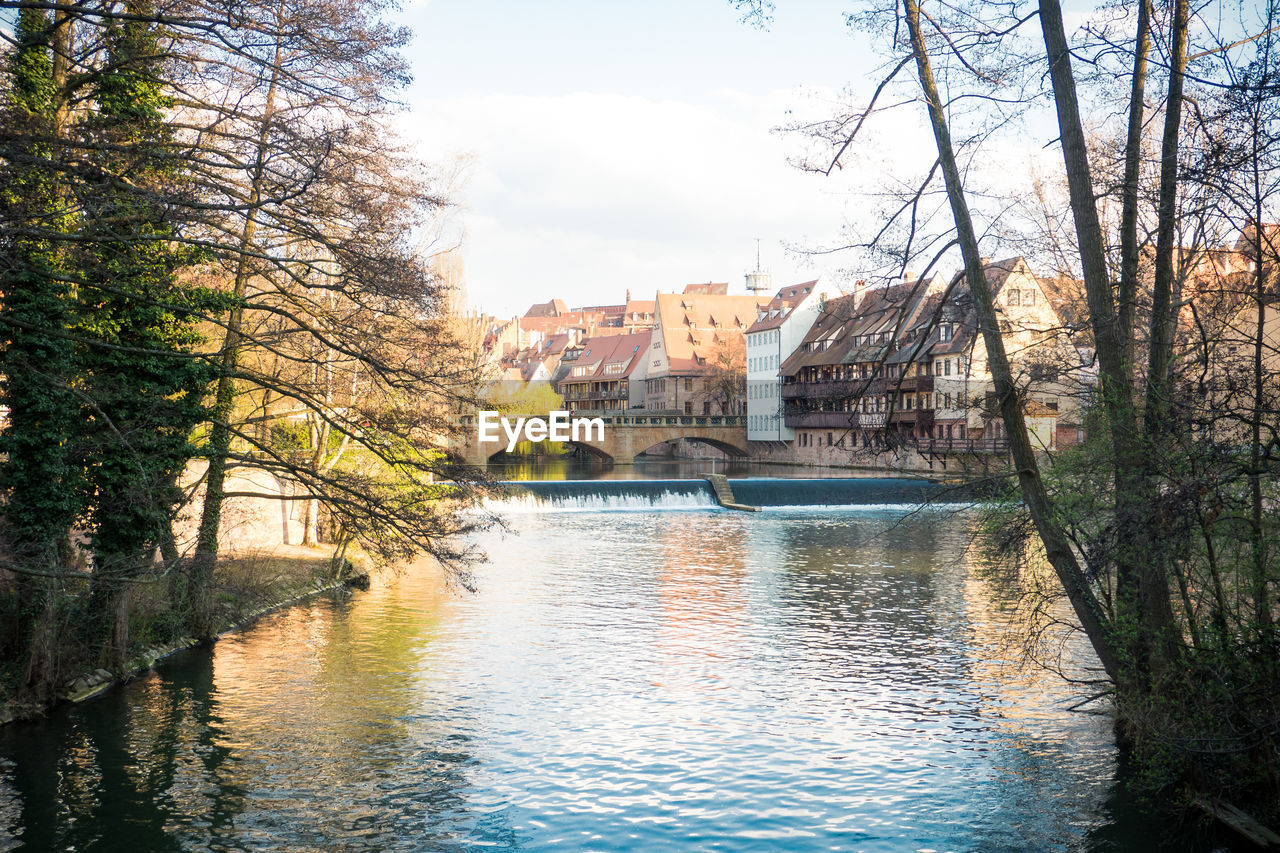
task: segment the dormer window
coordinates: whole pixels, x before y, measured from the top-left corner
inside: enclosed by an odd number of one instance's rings
[[[952,340],[952,333],[953,329],[951,324],[942,324],[939,328],[939,341],[944,343]]]

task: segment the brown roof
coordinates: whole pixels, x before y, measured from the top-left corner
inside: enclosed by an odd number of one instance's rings
[[[764,307],[755,323],[747,331],[754,332],[779,328],[793,309],[809,295],[817,284],[817,280],[812,280],[780,289],[770,302]]]
[[[636,333],[592,337],[583,342],[581,354],[572,362],[572,369],[561,381],[577,382],[604,379],[616,380],[628,377],[647,355],[653,333],[647,330]],[[620,363],[627,365],[621,372],[605,373],[606,367]],[[578,373],[580,368],[591,367],[589,372]]]
[[[690,295],[727,295],[728,291],[728,283],[720,283],[708,282],[706,283],[692,283],[685,286],[683,293]]]
[[[913,281],[865,291],[828,300],[799,347],[780,365],[780,372],[786,375],[796,374],[802,367],[879,361],[893,355],[895,338],[901,341],[905,333],[917,326],[929,307],[930,281]]]
[[[567,304],[562,300],[556,298],[545,303],[535,304],[523,315],[527,318],[540,317],[556,317],[568,312]]]
[[[553,316],[526,316],[520,320],[521,328],[527,331],[538,331],[548,335],[556,334],[569,329],[579,329],[588,334],[594,333],[595,328],[603,324],[603,314],[584,311],[566,312]]]
[[[1083,281],[1067,276],[1044,277],[1039,275],[1037,279],[1043,292],[1057,315],[1066,325],[1077,326],[1084,323],[1088,316],[1087,297]]]

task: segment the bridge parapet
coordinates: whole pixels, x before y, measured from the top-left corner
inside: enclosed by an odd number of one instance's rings
[[[697,415],[691,414],[599,412],[576,410],[571,414],[574,419],[599,419],[605,427],[603,440],[578,441],[569,443],[601,457],[621,462],[630,462],[638,455],[659,444],[677,439],[681,439],[708,444],[732,456],[747,457],[746,415]],[[472,415],[461,415],[455,419],[461,430],[461,439],[454,448],[470,464],[482,465],[503,447],[499,444],[479,444],[476,433],[478,419]],[[518,416],[513,414],[506,417],[513,419]]]

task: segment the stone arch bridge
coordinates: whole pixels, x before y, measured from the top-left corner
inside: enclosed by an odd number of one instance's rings
[[[599,419],[603,424],[603,438],[598,438],[600,429],[580,431],[578,440],[564,442],[602,460],[628,463],[647,450],[671,440],[682,439],[710,445],[733,457],[748,457],[746,416],[595,413],[576,412],[574,419]],[[507,441],[505,434],[498,442],[478,442],[478,425],[476,416],[462,416],[459,420],[462,431],[454,448],[468,464],[483,465],[494,455],[506,449]]]

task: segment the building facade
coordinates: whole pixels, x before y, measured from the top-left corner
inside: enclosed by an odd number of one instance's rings
[[[682,294],[657,294],[655,300],[654,327],[647,360],[646,397],[645,408],[651,411],[678,414],[742,414],[746,406],[745,332],[755,322],[759,309],[770,303],[769,297],[720,293],[721,284],[690,285]]]
[[[748,440],[754,442],[791,442],[795,436],[794,430],[785,423],[780,372],[781,365],[798,347],[824,307],[828,298],[838,295],[822,278],[779,289],[768,305],[759,310],[756,321],[746,332],[747,422]]]
[[[559,378],[556,386],[568,410],[620,412],[643,407],[645,398],[645,369],[652,331],[631,334],[611,335],[586,339],[577,352],[561,361],[565,369]]]
[[[794,447],[799,461],[804,461],[818,449],[834,447],[876,453],[889,448],[911,447],[923,454],[943,455],[960,452],[1002,452],[1008,447],[988,371],[985,341],[979,331],[971,293],[962,273],[951,279],[910,280],[829,301],[779,371],[785,423],[795,431]],[[996,306],[1000,329],[1022,397],[1033,444],[1048,450],[1078,438],[1080,390],[1090,382],[1066,328],[1023,258],[983,263]]]

